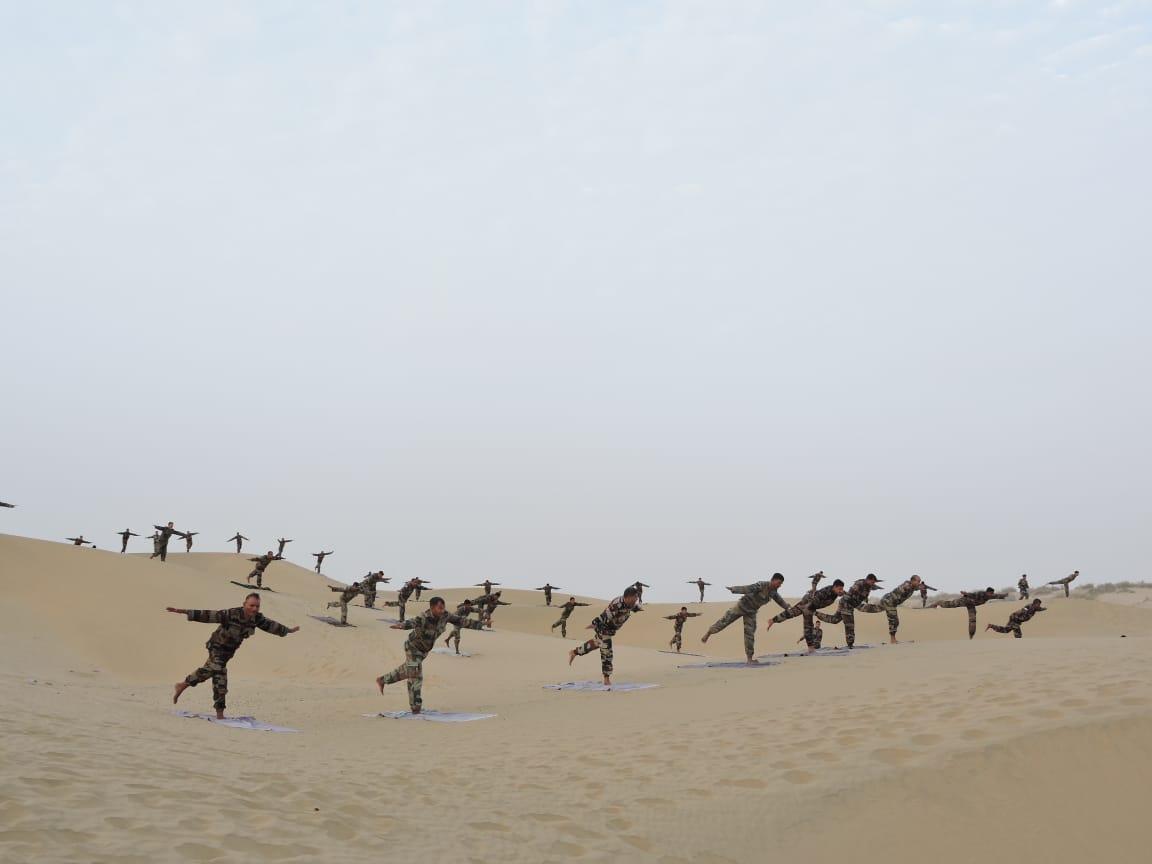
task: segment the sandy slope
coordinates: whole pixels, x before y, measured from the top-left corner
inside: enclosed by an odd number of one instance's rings
[[[332,597],[322,577],[288,563],[271,565],[265,614],[304,630],[283,640],[257,633],[231,663],[230,710],[301,729],[299,736],[253,733],[171,716],[170,685],[201,662],[210,628],[163,612],[164,605],[215,607],[238,604],[249,563],[238,555],[173,553],[168,563],[0,535],[0,797],[0,859],[16,861],[357,861],[409,854],[474,861],[734,861],[790,852],[886,861],[968,861],[973,853],[995,852],[994,860],[1080,861],[1088,851],[1121,857],[1143,839],[1138,813],[1152,760],[1151,616],[1146,608],[1056,598],[1019,641],[983,632],[968,642],[963,610],[906,610],[903,634],[917,644],[877,647],[846,657],[793,658],[761,670],[680,670],[688,659],[662,654],[673,606],[655,605],[629,622],[617,643],[617,679],[659,682],[659,689],[637,693],[581,694],[544,691],[543,682],[597,677],[598,661],[588,656],[569,671],[564,652],[573,642],[548,634],[556,613],[534,592],[507,592],[493,633],[464,633],[470,658],[433,656],[426,665],[425,699],[430,708],[498,712],[498,719],[459,726],[363,719],[365,712],[406,705],[402,687],[377,696],[371,678],[400,661],[403,635],[375,619],[390,613],[353,608],[354,629],[340,630],[308,619]],[[685,604],[705,616],[688,622],[685,650],[699,650],[698,636],[728,603]],[[793,621],[758,640],[763,651],[793,650],[800,626]],[[708,644],[712,657],[741,656],[738,626]],[[877,643],[885,633],[884,616],[861,616],[861,641]],[[184,708],[210,710],[209,686],[186,693]],[[1016,603],[981,608],[980,622],[1005,619]],[[571,636],[600,609],[596,602],[573,615]],[[474,588],[443,591],[453,601]]]

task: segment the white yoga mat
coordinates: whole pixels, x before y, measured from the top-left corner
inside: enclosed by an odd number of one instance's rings
[[[763,662],[769,660],[783,658],[809,657],[832,656],[843,656],[852,654],[873,647],[869,645],[857,645],[853,650],[846,647],[819,648],[815,653],[809,654],[806,649],[802,648],[796,651],[777,654],[762,655],[758,658]]]
[[[206,720],[218,725],[248,730],[287,733],[295,733],[300,731],[292,728],[279,726],[258,721],[253,717],[248,716],[240,717],[227,717],[221,720],[211,714],[199,713],[178,710],[174,712],[177,716],[186,718]]]
[[[595,692],[627,692],[655,688],[661,685],[650,683],[615,683],[610,686],[606,686],[601,682],[587,681],[544,684],[543,689]]]
[[[711,661],[703,663],[678,665],[678,669],[749,669],[768,668],[779,664],[770,660],[760,659],[758,663],[753,664],[749,664],[744,661]]]
[[[432,722],[459,723],[494,718],[497,714],[458,712],[442,712],[431,710],[424,710],[419,714],[413,714],[409,711],[393,711],[362,715],[369,718],[384,718],[402,720],[420,720]]]
[[[699,657],[705,656],[705,655],[696,653],[688,652],[679,652],[668,650],[660,650],[659,653],[669,654],[676,656]]]
[[[432,653],[457,657],[469,657],[473,656],[472,653],[464,651],[457,653],[454,649],[442,647],[433,648]]]

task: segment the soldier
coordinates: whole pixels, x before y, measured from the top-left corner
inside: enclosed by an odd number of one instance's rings
[[[414,588],[414,600],[419,601],[422,593],[426,586],[430,586],[431,583],[422,579],[422,578],[417,577],[412,580],[415,583]]]
[[[561,586],[555,586],[546,582],[546,584],[535,590],[539,590],[543,591],[545,596],[546,606],[551,606],[552,594],[552,590],[556,590]]]
[[[293,540],[281,537],[277,540],[278,544],[277,556],[282,558],[283,556],[284,549],[287,543],[294,542]]]
[[[157,539],[154,546],[154,552],[150,559],[159,556],[162,563],[166,561],[169,540],[174,535],[183,537],[185,535],[173,527],[173,522],[169,521],[166,526],[153,525],[158,535]]]
[[[390,578],[384,576],[382,571],[378,571],[374,573],[370,572],[361,582],[363,590],[364,604],[366,608],[374,608],[377,593],[376,586],[379,583],[386,583],[390,581]]]
[[[184,533],[184,538],[186,542],[186,553],[190,553],[193,545],[193,541],[192,538],[200,532],[193,532],[189,531]]]
[[[262,588],[262,580],[265,571],[272,561],[277,560],[282,560],[282,557],[274,554],[270,549],[266,554],[254,558],[250,558],[249,561],[254,562],[255,566],[252,571],[248,574],[246,581],[250,582],[254,576],[256,579],[256,587]]]
[[[91,542],[85,539],[82,534],[77,537],[70,537],[65,539],[71,542],[75,546],[79,547]]]
[[[245,598],[243,606],[219,611],[182,609],[167,607],[168,612],[186,615],[187,620],[203,623],[215,623],[219,625],[206,644],[209,653],[207,662],[175,685],[173,700],[174,705],[185,690],[211,678],[213,683],[213,703],[218,719],[223,719],[226,705],[227,683],[227,665],[244,640],[250,637],[256,628],[282,637],[298,631],[299,627],[288,627],[265,617],[260,612],[260,595],[252,593]]]
[[[689,580],[687,584],[692,584],[698,587],[700,594],[700,603],[704,602],[704,597],[705,587],[710,586],[712,583],[705,582],[701,577],[696,580]]]
[[[474,601],[478,608],[478,613],[483,623],[490,627],[493,614],[497,607],[501,605],[512,605],[500,599],[502,592],[498,591],[493,594],[483,596]]]
[[[668,647],[674,647],[677,653],[681,653],[682,639],[682,629],[687,618],[694,617],[699,617],[701,613],[688,613],[686,607],[681,607],[680,612],[674,615],[668,616],[664,616],[666,620],[672,620],[674,623],[674,635]]]
[[[989,623],[985,629],[1004,634],[1011,632],[1017,639],[1022,638],[1021,625],[1030,620],[1034,615],[1047,609],[1041,605],[1042,600],[1038,598],[1010,615],[1006,625],[1002,626]]]
[[[822,628],[820,618],[814,618],[812,632],[812,647],[817,650],[822,646]],[[794,644],[806,643],[805,637],[803,634]]]
[[[422,663],[435,644],[437,639],[449,624],[479,630],[483,626],[481,622],[468,620],[446,611],[444,599],[438,596],[430,598],[428,610],[419,616],[391,625],[391,629],[409,629],[413,631],[404,643],[405,662],[394,670],[376,679],[376,683],[382,695],[384,686],[406,680],[411,712],[418,715],[422,709]]]
[[[317,561],[315,567],[315,573],[320,574],[323,561],[326,557],[335,553],[331,551],[322,551],[319,553],[311,553],[312,557],[316,557]]]
[[[977,617],[976,608],[997,596],[995,591],[991,586],[982,591],[976,592],[961,592],[961,597],[953,600],[935,602],[931,608],[953,608],[966,607],[968,612],[968,631],[970,639],[974,638],[976,630],[976,621]]]
[[[810,576],[811,587],[809,592],[806,592],[805,597],[816,591],[820,582],[826,577],[822,570],[815,573]]]
[[[134,536],[138,537],[139,535],[129,529],[125,529],[124,531],[118,533],[122,540],[121,554],[125,554],[129,538]]]
[[[243,541],[248,540],[248,538],[238,532],[226,542],[236,541],[236,552],[239,554],[242,550]]]
[[[412,578],[402,586],[398,594],[398,605],[401,622],[405,620],[405,613],[406,603],[411,596],[421,590],[421,586],[422,580],[418,578]]]
[[[363,589],[360,582],[353,582],[350,586],[343,588],[336,586],[329,586],[331,591],[340,593],[338,600],[327,603],[327,608],[339,607],[341,610],[341,624],[347,625],[348,603],[357,596],[363,593]]]
[[[551,627],[552,630],[559,626],[562,632],[562,637],[566,637],[566,627],[568,619],[575,607],[585,607],[589,605],[588,603],[583,603],[575,601],[574,597],[570,597],[568,601],[561,606],[561,617]]]
[[[798,603],[775,616],[769,620],[766,630],[770,631],[773,625],[798,616],[803,616],[803,629],[804,637],[810,653],[815,651],[814,625],[813,621],[816,611],[831,604],[844,594],[844,582],[837,578],[831,585],[811,591]]]
[[[147,538],[153,542],[153,554],[149,558],[153,558],[160,554],[160,534],[158,531],[154,531],[154,533]]]
[[[869,593],[874,590],[881,581],[875,575],[870,573],[863,579],[857,580],[840,598],[835,615],[829,615],[817,611],[814,615],[823,622],[832,624],[843,623],[844,627],[846,645],[850,649],[854,649],[855,635],[855,610],[867,603]]]
[[[0,502],[0,507],[9,508],[14,508],[17,506],[16,505],[5,502]]]
[[[899,624],[898,607],[911,596],[922,588],[922,581],[918,575],[914,575],[880,598],[880,602],[876,604],[867,603],[860,606],[860,611],[871,613],[884,612],[887,617],[891,644],[897,644],[897,635]]]
[[[491,589],[493,585],[500,585],[501,583],[492,582],[487,579],[481,583],[477,583],[474,587],[484,587],[484,594],[487,595],[491,594]]]
[[[1076,570],[1067,577],[1047,583],[1050,585],[1062,585],[1066,598],[1070,597],[1070,591],[1069,587],[1070,583],[1078,577],[1080,571]]]
[[[599,648],[601,656],[603,684],[611,687],[611,675],[613,671],[613,655],[612,638],[628,619],[633,611],[640,611],[638,589],[634,586],[628,586],[621,597],[613,600],[595,620],[585,628],[594,630],[594,636],[569,652],[569,666],[574,661],[575,657],[585,655]]]
[[[642,603],[643,588],[652,587],[638,580],[633,585],[637,592],[637,603]]]
[[[922,602],[922,608],[926,608],[928,592],[939,590],[922,581],[919,589]]]
[[[456,616],[461,619],[466,620],[475,610],[472,599],[465,599],[464,602],[458,605],[455,611]],[[460,654],[460,643],[462,627],[464,625],[458,623],[454,625],[453,629],[445,641],[446,646],[455,641],[455,653]]]
[[[1018,581],[1018,589],[1021,599],[1029,599],[1029,585],[1026,574],[1023,574]]]
[[[784,580],[783,574],[775,573],[769,581],[763,581],[744,586],[729,586],[727,590],[733,593],[742,595],[739,601],[708,629],[700,641],[705,644],[711,636],[721,631],[739,619],[743,619],[745,653],[748,664],[755,664],[755,631],[758,609],[771,600],[785,610],[789,608],[778,592]]]

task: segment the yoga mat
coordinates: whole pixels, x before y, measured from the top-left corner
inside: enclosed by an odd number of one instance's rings
[[[586,681],[544,684],[543,689],[595,692],[627,692],[654,688],[661,685],[650,683],[616,683],[610,686],[605,686],[602,682]]]
[[[778,663],[761,659],[757,664],[749,664],[744,661],[709,661],[704,663],[680,665],[676,668],[683,669],[747,669],[770,668]]]
[[[465,658],[473,656],[470,652],[462,651],[457,654],[454,649],[442,647],[438,647],[433,649],[431,653],[452,656],[465,657]]]
[[[409,711],[393,711],[362,715],[369,718],[384,718],[402,720],[420,720],[432,722],[459,723],[494,718],[497,714],[458,712],[442,712],[431,710],[424,710],[419,714],[413,714]]]
[[[706,655],[689,652],[677,652],[669,650],[660,650],[659,653],[669,654],[676,656],[682,656],[701,657]]]
[[[174,712],[177,716],[186,718],[206,720],[218,725],[248,730],[289,733],[296,733],[298,730],[257,721],[254,717],[247,716],[243,717],[227,717],[223,719],[217,719],[213,714],[198,713],[178,710]]]
[[[267,586],[258,587],[251,583],[241,583],[234,580],[230,580],[231,584],[254,591],[269,591],[275,593],[273,589]]]

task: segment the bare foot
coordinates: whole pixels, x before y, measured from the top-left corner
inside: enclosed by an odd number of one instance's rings
[[[411,709],[411,714],[416,715],[418,715],[422,713],[422,708],[418,707]]]
[[[707,643],[709,638],[711,634],[708,632],[706,632],[701,639],[701,643]]]
[[[569,665],[571,666],[577,654],[575,649],[569,650]]]
[[[749,655],[746,659],[746,665],[759,665],[759,661],[755,658]]]
[[[603,676],[603,682],[604,686],[611,689],[611,681],[609,676]]]
[[[384,676],[381,676],[374,680],[382,696],[383,694],[385,685]]]
[[[896,638],[894,634],[890,638],[890,644],[898,644],[898,640]]]
[[[186,682],[182,681],[177,683],[174,687],[173,704],[176,704],[182,694],[189,686]]]
[[[991,628],[991,624],[987,624],[985,630],[986,631],[990,630]]]
[[[221,720],[225,719],[225,717],[223,709],[217,709],[216,714],[216,719]]]

